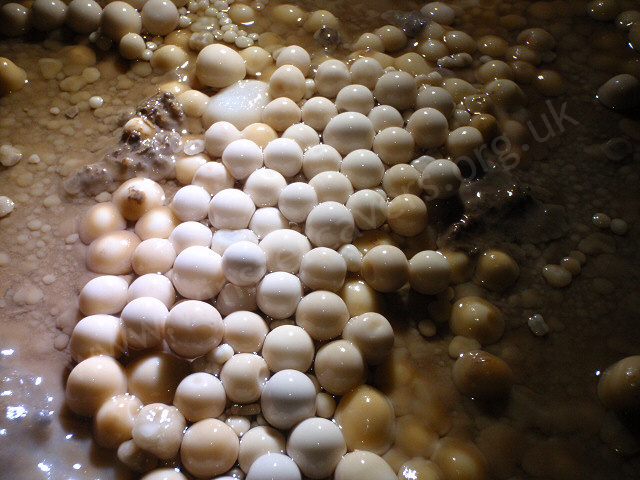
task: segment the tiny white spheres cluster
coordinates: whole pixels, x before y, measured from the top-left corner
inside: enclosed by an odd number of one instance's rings
[[[425,156],[414,158],[416,148],[446,148],[461,155],[474,145],[477,131],[449,132],[447,92],[440,88],[420,97],[414,76],[398,71],[384,72],[376,60],[364,59],[352,70],[374,88],[348,84],[353,75],[341,61],[322,62],[315,79],[318,92],[336,100],[310,98],[299,113],[304,123],[289,125],[278,139],[275,128],[262,124],[273,136],[257,137],[252,124],[241,131],[232,122],[212,122],[204,135],[203,148],[193,153],[190,173],[175,172],[184,184],[168,202],[161,184],[138,177],[124,182],[107,202],[94,205],[80,224],[80,237],[87,245],[87,268],[101,275],[85,284],[78,301],[83,317],[69,339],[72,357],[77,363],[66,384],[68,408],[80,415],[94,417],[95,438],[102,446],[118,449],[118,458],[132,469],[143,473],[178,455],[186,472],[201,479],[226,474],[237,463],[248,479],[258,480],[272,470],[287,479],[324,478],[361,461],[344,453],[362,449],[369,465],[380,464],[380,478],[396,478],[380,457],[392,444],[395,418],[389,399],[365,383],[369,367],[382,363],[393,348],[393,331],[387,319],[375,312],[377,292],[392,293],[408,285],[420,294],[435,295],[448,288],[452,271],[445,255],[420,248],[428,239],[426,198],[449,198],[460,186],[460,172],[453,161]],[[308,57],[291,55],[299,65],[280,65],[269,84],[269,96],[300,102],[305,95]],[[245,69],[216,57],[198,59],[200,81],[220,88],[245,78]],[[371,412],[363,411],[364,423],[347,421],[343,413],[356,403],[377,405]],[[366,424],[388,433],[371,440]],[[402,110],[417,106],[404,128]],[[356,280],[360,286],[356,296],[346,287]],[[413,253],[409,260],[399,244]],[[125,355],[126,368],[116,361]],[[126,274],[138,275],[130,284]],[[230,53],[216,45],[216,53]]]

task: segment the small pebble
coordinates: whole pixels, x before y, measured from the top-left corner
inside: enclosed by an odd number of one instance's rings
[[[627,222],[619,218],[617,218],[610,221],[610,228],[613,233],[617,235],[624,235],[626,234],[628,230],[628,226]]]
[[[611,223],[611,220],[609,216],[603,213],[597,213],[593,215],[592,219],[592,223],[597,227],[603,229],[608,229]]]
[[[535,314],[528,318],[527,322],[528,326],[533,334],[539,337],[544,336],[548,334],[550,330],[542,315],[538,314]]]
[[[99,96],[92,96],[89,100],[89,104],[90,108],[95,109],[99,108],[103,106],[104,102],[103,98]]]
[[[544,266],[542,273],[543,277],[549,285],[555,288],[560,288],[568,286],[571,282],[572,278],[571,272],[563,267],[557,265],[553,265],[549,264]]]
[[[0,218],[4,217],[8,215],[13,211],[15,204],[13,200],[6,196],[0,196]]]

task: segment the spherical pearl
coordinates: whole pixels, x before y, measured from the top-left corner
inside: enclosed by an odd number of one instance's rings
[[[231,245],[237,242],[244,241],[248,241],[257,245],[258,243],[258,238],[252,231],[245,229],[239,230],[217,230],[213,235],[211,243],[211,249],[220,255],[223,255],[226,249]]]
[[[142,408],[139,412],[135,419],[132,431],[133,439],[137,446],[153,454],[162,459],[168,460],[173,457],[178,453],[186,424],[185,418],[176,407],[167,405],[160,403],[153,403]]]
[[[239,286],[249,286],[257,284],[262,278],[266,272],[267,266],[267,262],[265,253],[262,248],[250,241],[241,241],[232,244],[226,248],[222,256],[222,270],[227,280]]]
[[[434,295],[444,290],[448,287],[451,276],[451,268],[447,259],[440,253],[435,251],[425,250],[414,255],[409,262],[409,278],[411,287],[418,292],[427,295]]]
[[[375,191],[366,189],[352,194],[346,204],[347,207],[353,216],[356,226],[361,230],[370,230],[379,228],[385,221],[387,217],[387,204],[384,198]]]
[[[333,146],[322,144],[310,148],[304,152],[303,159],[303,173],[307,179],[311,179],[316,175],[324,171],[339,171],[342,158],[340,154]]]
[[[337,93],[335,104],[339,112],[353,111],[368,115],[375,104],[373,96],[369,88],[363,85],[356,85],[358,84],[345,86]]]
[[[177,385],[189,372],[189,366],[185,361],[167,353],[156,352],[146,354],[138,358],[127,366],[128,390],[139,398],[145,404],[159,402],[168,404],[172,402]]]
[[[218,192],[212,199],[209,206],[209,220],[215,229],[243,229],[247,227],[255,210],[255,204],[247,194],[237,189],[230,188]]]
[[[284,272],[274,272],[266,275],[257,288],[257,303],[261,311],[270,316],[276,319],[284,319],[293,315],[302,295],[302,287],[300,281],[297,276]]]
[[[124,218],[128,220],[138,220],[143,214],[156,207],[163,205],[165,201],[165,195],[161,186],[152,180],[140,177],[136,177],[126,181],[113,193],[113,201]]]
[[[328,123],[323,134],[324,142],[332,146],[343,155],[345,155],[357,149],[369,149],[373,146],[374,134],[373,125],[369,119],[360,113],[354,112],[346,112],[333,117]]]
[[[249,227],[260,240],[270,233],[277,230],[288,229],[290,225],[288,221],[277,208],[271,207],[266,207],[262,208],[258,208],[252,217]]]
[[[163,275],[157,274],[145,274],[133,281],[129,287],[127,294],[127,301],[129,302],[136,298],[147,296],[157,298],[169,308],[172,306],[175,300],[175,291],[172,282],[168,278]]]
[[[450,322],[450,327],[452,332],[457,335],[461,335],[472,338],[478,341],[483,345],[491,344],[497,342],[504,332],[504,318],[502,312],[494,305],[488,301],[482,298],[474,296],[470,296],[462,298],[455,303],[451,311]]]
[[[342,62],[338,60],[326,60],[318,66],[315,78],[316,86],[319,94],[324,97],[331,99],[336,97],[337,93],[344,87],[348,85],[351,81],[349,71],[346,65]]]
[[[269,168],[262,168],[253,172],[247,179],[244,186],[243,191],[249,195],[257,207],[266,207],[276,205],[281,191],[287,184],[285,178],[278,172]],[[301,162],[301,154],[300,156],[300,164]]]
[[[268,125],[260,122],[254,122],[244,128],[241,133],[243,138],[250,140],[257,144],[260,148],[264,149],[268,144],[270,142],[274,140],[278,137],[277,132]]]
[[[301,110],[301,117],[303,122],[318,131],[323,131],[331,119],[337,115],[338,113],[336,105],[330,100],[324,97],[312,97],[303,104]]]
[[[277,67],[284,65],[293,65],[300,69],[303,75],[307,75],[309,73],[311,61],[309,53],[302,47],[296,45],[293,45],[282,48],[277,54],[276,63]]]
[[[127,389],[127,381],[123,369],[119,363],[111,357],[102,355],[90,357],[76,365],[69,375],[66,385],[65,397],[67,405],[71,411],[82,416],[93,416],[102,404],[108,399],[115,395],[120,395],[125,393]]]
[[[267,68],[273,65],[273,61],[270,52],[258,46],[253,46],[242,50],[239,52],[245,61],[247,73],[251,75],[260,76],[264,73]],[[234,9],[234,6],[230,7]]]
[[[303,373],[296,370],[289,369],[279,371],[270,378],[265,385],[262,394],[261,401],[262,413],[267,421],[274,427],[286,430],[292,427],[301,421],[315,415],[316,390],[311,380]]]
[[[248,177],[251,173],[259,168],[263,165],[263,154],[262,150],[257,144],[250,140],[246,139],[239,139],[232,142],[227,145],[222,154],[222,162],[227,168],[231,175],[238,180],[242,180]]]
[[[479,258],[476,268],[476,278],[484,287],[494,291],[502,291],[514,284],[518,277],[520,271],[518,265],[514,259],[506,253],[498,250],[486,250]]]
[[[304,97],[305,91],[305,79],[303,73],[296,67],[292,65],[282,65],[272,74],[269,80],[269,95],[273,98],[286,97],[295,102],[299,101]]]
[[[436,148],[442,145],[447,141],[448,129],[448,124],[444,115],[439,111],[433,108],[427,107],[418,109],[412,114],[407,123],[407,129],[413,137],[417,145],[423,148]]]
[[[341,334],[344,327],[349,319],[349,313],[345,303],[339,296],[334,293],[327,291],[320,290],[311,293],[302,298],[296,310],[296,323],[303,328],[316,340],[326,340],[337,337]]]
[[[284,325],[277,327],[267,334],[264,343],[262,353],[271,371],[276,372],[287,369],[297,370],[301,372],[306,372],[310,367],[313,360],[314,352],[314,347],[313,342],[308,333],[299,326],[289,325]]]
[[[222,261],[220,255],[208,248],[203,246],[193,246],[187,248],[178,254],[174,263],[172,279],[176,289],[181,295],[187,298],[198,300],[206,300],[218,294],[224,283],[224,276],[222,270]]]
[[[216,300],[216,307],[222,315],[228,315],[236,311],[243,310],[250,311],[257,310],[256,295],[256,288],[252,286],[248,287],[242,287],[229,283],[227,283],[220,292]]]
[[[286,186],[281,192],[278,201],[278,207],[282,213],[289,221],[297,223],[303,223],[314,206],[318,205],[318,198],[315,189],[309,184],[301,182],[296,182]]]
[[[385,172],[382,183],[382,186],[386,194],[391,198],[395,198],[396,196],[408,193],[415,195],[420,195],[421,191],[420,183],[420,173],[411,165],[398,164],[390,168]]]
[[[305,226],[305,233],[311,242],[316,246],[336,249],[345,243],[350,243],[353,238],[355,227],[353,216],[345,206],[336,202],[331,201],[318,204],[309,214]]]
[[[224,324],[218,311],[210,304],[196,300],[188,300],[177,304],[171,309],[165,323],[165,338],[170,348],[177,354],[186,358],[194,358],[205,354],[220,344],[224,331]]]
[[[355,189],[360,189],[373,188],[381,183],[384,173],[384,166],[378,155],[370,150],[358,149],[348,154],[344,159],[340,167],[340,171],[347,177]]]
[[[82,289],[79,296],[79,309],[84,315],[105,314],[117,314],[123,309],[126,303],[128,284],[126,280],[120,277],[111,275],[103,275],[95,278],[89,281]]]
[[[320,138],[317,132],[311,127],[303,123],[299,123],[291,126],[282,134],[282,138],[293,139],[300,147],[304,151],[320,143]]]
[[[135,33],[140,34],[142,26],[140,15],[134,7],[122,1],[116,1],[108,4],[104,7],[101,17],[101,32],[110,38],[114,41],[119,42],[122,37],[128,33]]]
[[[364,255],[359,251],[355,245],[351,244],[344,244],[337,252],[342,256],[344,260],[346,265],[347,271],[352,272],[359,272],[361,267],[361,262]]]
[[[376,133],[390,127],[402,127],[404,124],[404,120],[400,112],[390,105],[379,105],[376,107],[372,108],[369,114],[369,119]]]
[[[119,358],[125,351],[125,347],[123,339],[123,332],[118,318],[110,315],[98,314],[88,316],[79,321],[75,326],[71,335],[69,343],[69,350],[74,361],[79,362],[92,356],[101,355],[107,355],[112,357]]]
[[[131,260],[134,251],[140,242],[140,240],[133,232],[122,230],[103,234],[91,243],[88,248],[86,254],[86,264],[88,269],[96,273],[116,275],[123,275],[132,272]]]
[[[135,225],[134,230],[141,240],[145,240],[151,238],[168,238],[174,229],[180,222],[173,212],[167,207],[157,207],[151,209],[138,220]]]
[[[244,59],[234,50],[222,44],[214,44],[204,47],[198,54],[196,61],[196,74],[201,83],[207,86],[218,88],[224,88],[244,78],[246,74],[246,70]]]
[[[153,35],[157,35],[162,36],[166,35],[174,30],[178,24],[179,16],[178,10],[173,2],[169,0],[148,0],[142,8],[141,15],[142,25],[147,32]]]
[[[60,0],[35,0],[32,5],[30,15],[29,17],[31,25],[37,30],[42,31],[50,31],[60,27],[64,24],[67,8],[66,4]]]
[[[187,116],[191,117],[200,118],[204,113],[207,104],[210,98],[204,93],[197,90],[188,90],[177,95],[177,99]],[[182,57],[183,48],[178,56]],[[175,66],[174,68],[184,64],[184,61],[180,64]],[[202,157],[194,155],[193,157],[202,158]],[[180,182],[183,183],[190,183],[188,182]]]
[[[135,419],[138,413],[142,408],[142,403],[136,396],[125,394],[112,397],[102,404],[96,413],[93,431],[96,442],[101,446],[106,448],[115,449],[122,443],[132,438],[132,431]]]
[[[224,388],[220,380],[213,375],[203,372],[199,372],[188,375],[181,381],[176,390],[173,402],[188,421],[195,422],[209,418],[217,417],[222,414],[226,405],[226,396]]]
[[[285,437],[277,430],[268,426],[258,426],[249,430],[241,439],[238,460],[240,467],[244,472],[248,472],[253,463],[260,457],[268,453],[284,453],[285,449]]]
[[[226,147],[232,142],[241,138],[241,132],[232,124],[225,121],[219,121],[212,124],[205,132],[205,150],[211,155],[215,157],[221,157]]]
[[[378,365],[384,361],[390,353],[394,343],[394,332],[388,320],[380,314],[373,312],[368,312],[357,316],[352,317],[347,323],[342,334],[343,338],[353,343],[360,351],[364,357],[368,365]]]
[[[10,37],[16,37],[22,35],[28,31],[29,27],[29,10],[21,4],[12,2],[3,5],[0,9],[0,23],[4,26],[3,34]],[[69,11],[71,7],[69,4]]]
[[[260,316],[254,313],[246,311],[237,311],[228,315],[224,320],[225,331],[224,335],[223,342],[231,346],[236,353],[256,353],[261,350],[265,338],[269,330],[268,326]]]
[[[373,149],[383,162],[389,165],[394,165],[402,163],[408,163],[413,157],[415,145],[413,135],[406,130],[398,127],[388,127],[376,134],[373,143]]]
[[[193,185],[197,185],[203,187],[209,194],[214,195],[220,191],[226,189],[233,188],[235,180],[231,175],[226,167],[221,162],[207,162],[198,168],[195,173],[192,181]]]
[[[453,99],[450,93],[446,90],[444,88],[431,86],[433,87],[426,87],[421,89],[418,93],[416,101],[416,106],[418,109],[425,108],[432,108],[442,113],[446,118],[450,118],[454,111],[455,107]]]
[[[130,301],[124,308],[121,315],[122,326],[127,346],[131,349],[143,349],[152,348],[161,344],[164,336],[165,324],[168,314],[168,310],[165,304],[156,298],[150,297],[140,297]]]
[[[235,463],[238,457],[239,445],[238,437],[230,427],[220,420],[209,418],[197,422],[190,426],[185,433],[180,448],[180,458],[187,471],[199,478],[214,477],[228,471]]]
[[[387,221],[392,231],[400,235],[409,237],[418,235],[426,228],[427,218],[427,208],[424,202],[420,197],[410,194],[404,194],[396,197],[389,203],[387,211]]]
[[[225,363],[221,370],[220,377],[228,397],[231,401],[239,403],[251,403],[257,401],[261,396],[263,388],[269,377],[269,370],[266,363],[262,357],[257,355],[246,353],[240,353],[235,355]]]
[[[317,352],[314,364],[314,369],[318,380],[321,386],[328,392],[335,395],[342,395],[365,382],[366,376],[366,365],[362,355],[355,345],[346,340],[335,340],[322,346]]]
[[[413,76],[405,72],[397,71],[384,74],[377,80],[374,91],[374,95],[380,104],[389,105],[401,110],[406,109],[414,105],[417,94],[417,87],[416,82]]]
[[[353,187],[347,177],[343,174],[339,172],[325,171],[314,176],[309,182],[316,192],[319,202],[328,202],[330,201],[344,204],[353,192]]]
[[[166,239],[153,238],[144,241],[139,244],[133,252],[132,263],[132,267],[136,274],[141,275],[149,273],[165,273],[170,270],[173,265],[176,256],[176,252],[171,242]]]
[[[448,151],[453,158],[466,157],[475,160],[481,151],[481,147],[484,143],[484,140],[479,130],[473,127],[461,127],[449,133],[446,143],[446,147]]]
[[[346,449],[344,438],[339,428],[330,420],[314,417],[303,421],[292,430],[287,443],[287,453],[296,463],[304,475],[311,478],[322,478],[329,477],[335,469]]]
[[[334,480],[350,480],[354,478],[366,478],[370,480],[395,480],[398,478],[387,462],[379,456],[369,451],[355,451],[346,454],[340,461],[337,466],[334,475]]]
[[[385,453],[391,445],[394,439],[395,425],[394,409],[389,399],[381,392],[374,388],[367,385],[362,385],[351,391],[340,400],[334,415],[336,422],[340,427],[349,450],[365,450],[380,454]]]
[[[300,266],[299,277],[306,286],[313,290],[326,290],[335,292],[341,288],[345,279],[347,269],[347,265],[343,257],[337,251],[324,247],[315,248],[304,254],[301,261]]]
[[[303,157],[303,152],[301,148],[295,140],[287,138],[280,138],[269,142],[264,151],[264,162],[265,166],[278,172],[287,177],[291,177],[297,174],[302,167]]]
[[[355,84],[361,84],[370,90],[374,89],[377,81],[383,74],[383,70],[379,62],[373,58],[361,57],[352,64],[350,68],[351,81]]]
[[[246,480],[267,480],[275,478],[282,480],[300,480],[301,476],[299,468],[291,458],[285,455],[277,453],[268,453],[257,458],[252,465],[247,474]]]
[[[393,292],[399,290],[407,281],[409,277],[409,267],[408,262],[404,254],[399,248],[388,245],[381,245],[373,248],[366,253],[363,258],[361,271],[366,282],[377,291],[387,293]]]
[[[92,0],[73,0],[68,6],[66,16],[66,25],[68,26],[74,31],[78,33],[85,34],[90,33],[97,30],[100,25],[100,20],[102,13],[102,8],[98,3]]]
[[[442,199],[449,198],[456,194],[463,178],[459,168],[454,162],[443,159],[432,161],[425,166],[421,176],[421,183],[427,195],[431,198],[435,198]]]
[[[380,301],[378,293],[366,283],[358,278],[355,278],[346,280],[344,285],[338,293],[345,302],[351,316],[356,316],[379,309],[380,305]]]
[[[294,124],[300,122],[301,118],[301,110],[295,102],[289,98],[281,97],[273,100],[267,104],[262,112],[262,121],[270,126],[277,131],[283,131]]]
[[[260,243],[260,247],[266,254],[267,269],[270,271],[281,271],[293,273],[298,273],[302,256],[311,249],[311,245],[305,236],[293,230],[287,229],[280,229],[272,232],[266,235]]]
[[[131,60],[140,59],[144,51],[145,51],[146,45],[143,37],[136,33],[131,32],[124,35],[119,42],[119,53],[125,58]]]
[[[194,185],[188,185],[183,187],[176,192],[172,201],[170,207],[179,219],[184,222],[189,221],[200,221],[207,217],[208,208],[211,196],[207,190],[200,186]]]
[[[212,237],[212,233],[210,229],[201,223],[194,221],[190,221],[179,224],[171,233],[168,239],[177,254],[179,254],[187,248],[194,246],[208,247],[210,245]]]

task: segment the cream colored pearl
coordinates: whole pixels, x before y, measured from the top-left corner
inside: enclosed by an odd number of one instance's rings
[[[234,464],[238,458],[239,444],[238,437],[232,429],[220,420],[214,419],[206,419],[195,423],[186,430],[180,449],[180,459],[188,472],[200,478],[217,476],[229,470]]]
[[[118,362],[109,356],[92,356],[75,366],[67,378],[65,396],[66,402],[71,411],[82,416],[93,416],[105,401],[115,395],[120,395],[125,393],[127,389],[127,382],[124,371]]]
[[[346,340],[334,340],[321,347],[317,352],[314,364],[314,369],[317,377],[320,384],[326,391],[335,395],[343,395],[354,388],[364,383],[366,378],[366,365],[363,357],[359,350],[350,342]]]
[[[116,275],[123,275],[132,272],[132,264],[131,262],[134,251],[140,242],[140,239],[132,232],[124,230],[104,234],[92,242],[87,249],[86,258],[86,264],[88,269],[96,273]]]

